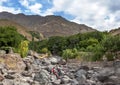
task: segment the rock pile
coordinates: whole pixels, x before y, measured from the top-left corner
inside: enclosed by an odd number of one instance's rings
[[[118,61],[114,62],[112,66],[106,67],[90,67],[83,65],[81,66],[79,65],[76,67],[66,63],[65,60],[64,60],[57,56],[50,57],[41,59],[32,55],[32,56],[30,55],[23,59],[17,54],[16,54],[12,53],[14,54],[9,54],[1,55],[0,58],[0,85],[120,85],[120,61]]]

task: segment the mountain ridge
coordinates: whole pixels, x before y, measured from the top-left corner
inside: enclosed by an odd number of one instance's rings
[[[79,24],[72,22],[71,22],[60,16],[56,16],[52,15],[46,16],[45,17],[37,15],[26,15],[21,13],[17,14],[13,14],[8,12],[0,12],[0,19],[7,19],[15,22],[21,25],[26,28],[28,29],[26,30],[32,31],[36,31],[42,33],[45,37],[56,36],[66,36],[75,34],[80,33],[95,31],[96,31],[96,30],[83,24]]]

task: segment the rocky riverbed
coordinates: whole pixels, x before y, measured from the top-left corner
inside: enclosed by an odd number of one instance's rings
[[[36,55],[29,55],[25,58],[22,59],[19,54],[12,53],[10,54],[6,54],[0,55],[0,85],[120,85],[120,60],[109,63],[103,63],[100,65],[101,63],[84,63],[84,61],[81,65],[81,63],[71,62],[66,63],[65,60],[64,60],[57,56],[53,56],[46,58],[40,58]],[[55,71],[57,75],[57,77],[52,71],[53,67]],[[58,70],[59,68],[59,72]]]

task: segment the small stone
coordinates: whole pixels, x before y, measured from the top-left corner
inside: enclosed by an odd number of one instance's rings
[[[61,81],[59,78],[57,81],[56,79],[53,83],[53,85],[60,85]]]
[[[32,75],[32,73],[28,71],[25,71],[21,73],[23,77],[24,76],[27,77],[31,77]]]
[[[15,77],[11,75],[5,75],[4,77],[7,79],[14,79]]]
[[[71,79],[67,76],[65,74],[65,76],[61,78],[61,82],[62,84],[66,84],[70,82]]]
[[[0,82],[4,80],[4,78],[1,74],[0,77]]]

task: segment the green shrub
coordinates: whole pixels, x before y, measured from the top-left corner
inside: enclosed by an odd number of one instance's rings
[[[22,58],[23,58],[27,56],[28,50],[28,45],[29,43],[26,39],[24,42],[23,40],[20,44],[18,48],[18,54],[19,52]]]
[[[63,50],[62,56],[66,61],[69,57],[73,56],[72,51],[71,53],[71,49],[65,49],[67,50]]]
[[[76,48],[72,49],[69,49],[63,50],[62,57],[67,60],[68,59],[72,59],[76,58],[79,54],[79,53]]]
[[[82,61],[92,61],[92,59],[93,53],[91,52],[79,52],[79,56],[75,57],[78,59]]]
[[[114,60],[114,54],[110,52],[107,52],[105,55],[108,61],[110,61]]]
[[[40,52],[43,53],[48,53],[48,49],[46,48],[42,48]]]

